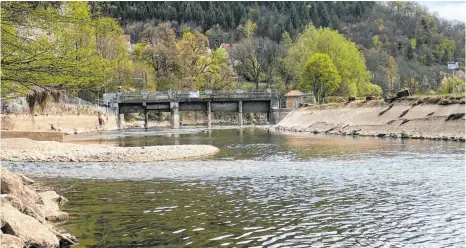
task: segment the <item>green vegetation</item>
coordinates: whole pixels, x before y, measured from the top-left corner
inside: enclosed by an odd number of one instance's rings
[[[321,28],[317,29],[312,26],[308,26],[301,35],[299,35],[296,41],[291,47],[285,63],[291,73],[293,78],[299,78],[303,73],[304,65],[310,56],[316,53],[324,53],[328,55],[337,69],[341,81],[338,85],[337,95],[347,96],[366,95],[374,92],[367,88],[371,88],[370,75],[366,68],[364,57],[353,42],[347,40],[340,34],[336,31],[326,28]],[[292,79],[289,83],[293,83]]]
[[[392,95],[401,89],[408,88],[415,94],[442,93],[457,93],[464,89],[459,79],[445,79],[447,74],[446,61],[458,61],[464,66],[465,23],[442,20],[414,2],[140,2],[64,2],[50,3],[4,2],[1,9],[2,73],[2,97],[14,97],[44,91],[66,91],[92,101],[105,91],[116,91],[121,85],[125,91],[161,90],[245,89],[274,88],[284,92],[293,89],[314,90],[312,85],[325,85],[329,82],[315,83],[311,76],[324,75],[328,78],[338,79],[335,88],[331,87],[318,94],[321,103],[329,93],[336,97]],[[312,60],[319,65],[325,64],[334,66],[330,72],[322,66],[320,72],[305,66]],[[317,63],[316,54],[325,54],[329,59],[322,55]]]
[[[460,94],[465,92],[465,82],[457,77],[451,78],[453,77],[447,77],[442,84],[438,91],[441,94]]]
[[[316,53],[311,56],[304,66],[302,74],[301,82],[298,87],[305,92],[313,92],[317,102],[321,103],[325,102],[325,96],[331,93],[338,88],[341,82],[341,78],[338,72],[329,55],[322,53]]]
[[[1,9],[2,53],[1,63],[2,67],[2,97],[10,97],[29,94],[38,94],[36,92],[64,90],[71,92],[91,89],[96,91],[102,87],[107,87],[108,90],[116,90],[116,85],[131,85],[138,68],[134,66],[129,56],[129,47],[123,36],[123,30],[115,19],[107,17],[96,17],[91,14],[89,5],[85,2],[69,2],[60,4],[60,8],[51,3],[36,3],[4,2]]]

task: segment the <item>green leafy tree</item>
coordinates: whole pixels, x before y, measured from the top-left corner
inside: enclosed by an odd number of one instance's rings
[[[14,2],[2,3],[1,30],[2,52],[1,56],[2,72],[2,96],[14,97],[15,96],[48,91],[65,90],[72,93],[87,91],[86,95],[96,97],[98,92],[104,87],[110,90],[116,90],[116,85],[129,85],[133,83],[133,62],[130,58],[130,53],[127,41],[123,35],[123,30],[115,19],[108,17],[100,17],[101,8],[94,8],[94,15],[88,2],[70,2],[50,4],[43,4]]]
[[[251,21],[252,20],[247,20],[243,27],[243,25],[238,26],[238,31],[239,31],[244,35],[242,36],[248,38],[252,37],[255,32],[257,28],[257,24]]]
[[[292,41],[291,37],[289,33],[285,31],[286,32],[282,33],[282,37],[280,43],[282,45],[287,49],[289,49],[292,45]]]
[[[176,44],[177,49],[178,53],[178,60],[180,61],[182,77],[183,77],[181,88],[186,89],[199,89],[205,85],[205,80],[204,75],[207,73],[209,65],[211,64],[211,57],[208,51],[208,41],[207,37],[202,34],[198,31],[190,32],[192,31],[186,31],[183,35],[182,39]]]
[[[235,76],[234,70],[228,66],[229,56],[228,52],[223,48],[217,48],[212,54],[210,62],[207,69],[207,73],[204,75],[206,83],[205,88],[212,89],[221,90],[232,89],[234,85],[233,86],[234,81],[230,79]]]
[[[311,92],[313,93],[317,103],[321,104],[325,102],[325,97],[330,94],[339,87],[340,81],[341,83],[341,78],[336,67],[332,62],[332,60],[328,54],[320,53],[314,53],[308,60],[304,66],[300,81],[299,88],[300,89],[305,92]]]
[[[338,89],[335,93],[341,96],[351,96],[362,95],[364,88],[370,85],[370,75],[366,68],[364,57],[358,49],[355,43],[348,40],[342,35],[335,31],[328,28],[321,28],[317,29],[310,24],[297,39],[289,51],[286,60],[286,64],[293,74],[295,79],[299,78],[309,57],[316,53],[325,53],[331,58],[341,78],[341,82]]]
[[[439,93],[442,94],[464,93],[465,93],[465,89],[466,85],[464,81],[458,77],[455,76],[454,78],[450,77],[448,77],[442,81],[441,86],[438,90]]]
[[[380,48],[381,48],[382,44],[379,39],[379,37],[380,36],[376,35],[372,37],[371,42],[373,47],[377,49]]]
[[[60,13],[57,8],[48,6],[42,7],[35,6],[31,3],[15,2],[4,2],[1,9],[1,34],[2,48],[1,54],[2,74],[2,95],[24,95],[34,91],[52,89],[64,89],[68,90],[93,87],[103,80],[103,73],[105,62],[103,58],[97,54],[96,49],[95,31],[87,2],[69,2],[63,5]]]
[[[108,90],[117,90],[117,86],[122,86],[133,83],[133,78],[132,74],[133,62],[130,58],[130,52],[129,47],[124,35],[121,27],[115,19],[107,17],[102,17],[94,20],[97,53],[105,60],[104,79],[103,83]]]

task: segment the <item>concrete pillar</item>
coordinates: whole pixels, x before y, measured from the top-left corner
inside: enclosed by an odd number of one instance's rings
[[[179,129],[180,127],[180,121],[179,106],[179,102],[170,102],[171,118],[171,128],[174,129]]]
[[[238,123],[241,127],[243,124],[243,110],[242,101],[238,101]]]
[[[276,109],[272,108],[270,113],[269,114],[269,120],[270,124],[278,124],[278,122],[280,118],[280,113],[278,109]]]
[[[147,108],[145,108],[145,113],[144,111],[145,119],[144,125],[145,129],[148,129],[148,116],[149,110],[148,112]]]
[[[207,121],[208,129],[211,129],[212,128],[211,115],[211,103],[209,100],[207,103]]]
[[[118,126],[118,129],[122,129],[123,127],[122,123],[124,119],[124,114],[118,113],[117,119],[118,123],[117,122]]]

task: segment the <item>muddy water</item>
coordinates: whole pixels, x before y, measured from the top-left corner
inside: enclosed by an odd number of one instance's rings
[[[123,164],[107,163],[58,164],[7,163],[3,165],[41,178],[45,185],[60,189],[71,201],[64,209],[71,217],[65,228],[80,239],[82,247],[186,247],[379,247],[464,247],[465,199],[464,143],[450,142],[285,134],[276,134],[257,129],[231,130],[216,130],[207,134],[195,129],[185,129],[174,135],[163,131],[141,132],[137,130],[76,137],[73,142],[112,143],[123,146],[143,146],[166,144],[211,144],[220,148],[220,153],[212,157],[194,161]]]

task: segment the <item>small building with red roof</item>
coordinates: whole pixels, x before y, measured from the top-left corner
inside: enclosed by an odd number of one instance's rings
[[[299,107],[301,103],[303,103],[307,102],[307,98],[308,94],[306,94],[298,90],[292,90],[285,95],[286,108],[293,109],[297,108]]]

